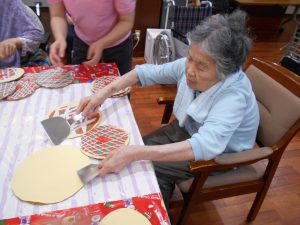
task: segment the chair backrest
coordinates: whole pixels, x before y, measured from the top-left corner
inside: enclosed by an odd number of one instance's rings
[[[253,90],[256,96],[260,113],[260,123],[257,135],[257,142],[262,146],[270,146],[278,148],[286,147],[287,144],[300,127],[300,78],[294,74],[282,67],[264,62],[257,59],[253,59],[246,68],[245,72],[251,81]],[[294,126],[296,126],[294,133],[286,132]]]

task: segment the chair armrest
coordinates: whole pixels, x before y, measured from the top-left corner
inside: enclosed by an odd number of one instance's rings
[[[221,155],[216,157],[215,159],[211,160],[203,161],[205,160],[193,161],[188,163],[188,167],[191,172],[196,173],[207,171],[211,171],[222,170],[231,168],[236,167],[248,165],[267,158],[271,155],[273,154],[273,149],[269,147],[265,147],[261,148],[248,150],[246,150],[242,152],[229,154],[227,155]]]
[[[273,153],[273,149],[269,147],[264,147],[262,148],[247,150],[237,153],[235,153],[227,155],[220,155],[218,156],[214,159],[217,164],[223,165],[227,165],[240,163],[244,163],[250,161],[258,161],[267,157]]]
[[[161,97],[157,98],[157,103],[160,104],[169,104],[173,105],[174,103],[174,97]]]
[[[168,124],[172,114],[173,110],[174,98],[172,97],[161,97],[157,98],[157,103],[160,104],[164,104],[165,106],[165,107],[161,122],[162,126],[166,125],[167,124]]]

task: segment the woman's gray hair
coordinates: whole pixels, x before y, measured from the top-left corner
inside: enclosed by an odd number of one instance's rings
[[[252,41],[248,34],[248,30],[246,26],[247,15],[244,11],[236,10],[230,14],[218,15],[212,16],[206,19],[192,31],[188,33],[188,37],[190,44],[196,44],[204,50],[211,57],[216,61],[217,67],[217,72],[220,79],[225,79],[225,77],[239,70],[244,64],[251,47]]]

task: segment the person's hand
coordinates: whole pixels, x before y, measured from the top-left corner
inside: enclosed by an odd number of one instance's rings
[[[104,47],[103,47],[101,42],[99,41],[92,43],[89,47],[87,55],[87,61],[83,62],[85,64],[90,66],[94,66],[99,63],[100,60],[102,56],[102,54]]]
[[[63,40],[56,40],[50,47],[50,57],[51,63],[55,66],[62,66],[63,64],[62,58],[65,56],[65,53],[67,45],[66,41],[62,39]]]
[[[105,99],[101,93],[101,91],[97,93],[81,99],[78,108],[77,106],[76,114],[82,113],[82,116],[90,118],[96,111],[98,107],[102,104]]]
[[[13,55],[15,54],[17,47],[17,43],[12,39],[9,39],[5,40],[1,42],[0,43],[0,59],[4,59],[8,58]]]
[[[134,150],[135,146],[129,145],[130,146],[125,145],[117,149],[110,154],[104,159],[100,162],[98,166],[100,170],[99,172],[99,176],[103,177],[104,176],[108,173],[114,173],[118,172],[123,169],[123,168],[129,164],[134,161]]]
[[[72,17],[67,13],[66,14],[67,23],[71,25],[74,25]]]

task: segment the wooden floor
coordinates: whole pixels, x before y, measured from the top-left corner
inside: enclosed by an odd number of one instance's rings
[[[294,138],[284,154],[267,196],[255,221],[250,224],[257,225],[300,225],[300,132],[295,138]],[[203,224],[204,225],[238,225],[247,224],[245,220],[254,198],[254,194],[242,195],[244,196],[234,197],[215,201],[207,202],[194,209],[190,217],[189,225]],[[162,106],[156,103],[156,97],[167,95],[171,92],[175,93],[175,90],[168,90],[171,88],[164,86],[157,86],[145,88],[140,88],[136,86],[132,89],[131,99],[132,107],[139,127],[142,135],[149,133],[160,126],[160,121],[163,110]],[[285,30],[281,35],[263,40],[256,40],[254,44],[251,56],[261,58],[275,62],[279,62],[285,50],[284,48],[289,40],[293,32],[293,28],[295,24],[291,22],[285,26]],[[144,62],[143,58],[134,58],[134,64],[141,64]]]

